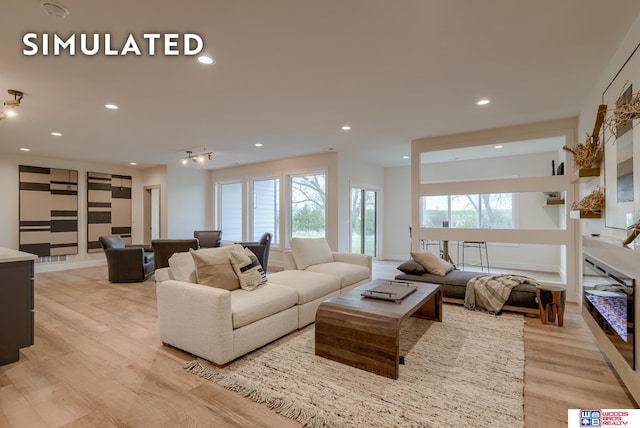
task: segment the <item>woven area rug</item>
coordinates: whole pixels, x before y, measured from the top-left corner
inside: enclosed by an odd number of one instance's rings
[[[494,315],[470,311],[455,305],[444,305],[442,323],[412,318],[403,323],[401,338],[401,355],[405,355],[405,365],[400,366],[400,376],[396,381],[314,355],[314,332],[313,325],[289,335],[246,356],[223,368],[218,368],[201,359],[185,363],[185,369],[237,392],[309,427],[436,427],[486,426],[511,428],[524,427],[523,400],[524,346],[522,316],[513,314]]]

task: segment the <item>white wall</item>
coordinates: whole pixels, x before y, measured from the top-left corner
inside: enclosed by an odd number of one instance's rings
[[[11,155],[3,154],[0,160],[0,198],[3,202],[0,207],[0,246],[9,248],[18,249],[19,243],[19,165],[23,165],[78,170],[79,175],[78,192],[78,254],[66,256],[66,261],[46,263],[37,263],[36,272],[60,270],[107,264],[103,253],[87,253],[87,219],[87,203],[86,172],[100,172],[132,176],[132,243],[142,242],[143,238],[142,228],[143,224],[142,183],[140,170],[125,166],[38,157],[31,154],[23,154]]]
[[[580,246],[584,240],[585,248],[592,254],[635,278],[636,282],[636,294],[640,278],[639,268],[640,262],[638,251],[633,251],[620,245],[627,235],[626,231],[604,227],[604,219],[599,220],[581,220],[580,225],[583,237],[576,236],[576,245]],[[583,136],[588,132],[592,131],[597,109],[602,100],[603,92],[640,41],[640,15],[639,15],[607,65],[598,81],[594,82],[593,89],[579,116],[579,135]],[[592,330],[597,341],[636,401],[640,401],[640,370],[633,370],[623,359],[595,323],[586,314],[587,323]],[[586,194],[597,184],[604,186],[604,179],[602,175],[599,181],[581,185],[581,194]],[[640,140],[634,139],[634,158],[639,155]],[[635,297],[635,312],[637,318],[640,313],[640,298]],[[640,358],[640,341],[636,337],[635,348],[636,358]],[[640,175],[636,169],[636,176],[634,182],[636,193],[639,187]],[[637,93],[640,86],[640,81],[633,81],[633,92]],[[594,238],[587,236],[592,233],[601,233],[600,237]],[[575,262],[582,263],[582,256]],[[638,121],[633,125],[638,127]],[[636,201],[636,208],[640,201]],[[640,55],[640,51],[634,55]]]
[[[358,158],[352,155],[338,154],[338,251],[345,252],[351,252],[350,239],[350,191],[352,187],[359,188],[363,188],[377,191],[378,199],[378,230],[380,230],[383,224],[385,197],[383,190],[384,188],[384,177],[385,171],[383,167],[363,162]],[[378,233],[378,255],[384,245],[383,233]]]
[[[409,227],[411,224],[411,168],[407,166],[405,167],[391,167],[385,169],[384,194],[385,194],[383,232],[383,249],[381,257],[390,260],[404,260],[408,259],[411,245],[411,241],[409,237]]]
[[[207,205],[211,202],[210,195],[209,171],[181,165],[167,165],[167,229],[166,238],[192,238],[194,230],[200,230],[205,229],[208,223],[205,216],[208,210]]]

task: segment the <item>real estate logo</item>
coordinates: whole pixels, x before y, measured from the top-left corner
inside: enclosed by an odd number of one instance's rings
[[[74,56],[78,55],[85,56],[103,55],[108,56],[153,56],[157,55],[170,56],[193,56],[198,54],[203,50],[204,44],[202,37],[195,33],[147,33],[137,36],[132,33],[128,34],[121,42],[116,42],[110,33],[74,33],[67,36],[56,34],[28,32],[22,37],[23,45],[22,53],[26,56],[58,56],[63,55]]]
[[[601,427],[601,414],[602,414],[601,410],[588,410],[580,409],[580,427]]]

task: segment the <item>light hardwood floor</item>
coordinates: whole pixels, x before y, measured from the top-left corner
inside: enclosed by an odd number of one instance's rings
[[[35,308],[35,345],[22,350],[19,362],[0,367],[0,427],[277,427],[277,428],[300,425],[236,394],[184,371],[180,366],[194,357],[174,348],[162,346],[158,338],[154,280],[130,284],[112,284],[107,281],[106,266],[68,271],[37,274],[36,279]],[[569,306],[564,328],[541,324],[538,319],[527,319],[525,329],[525,416],[527,427],[566,427],[567,409],[585,407],[608,408],[629,408],[633,405],[596,346],[575,305]],[[389,277],[395,264],[375,263],[374,276]]]

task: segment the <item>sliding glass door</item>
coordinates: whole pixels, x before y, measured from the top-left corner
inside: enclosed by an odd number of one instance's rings
[[[351,188],[351,252],[355,253],[365,254],[376,257],[377,213],[377,192],[375,191],[362,188]]]

